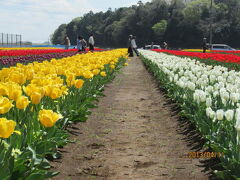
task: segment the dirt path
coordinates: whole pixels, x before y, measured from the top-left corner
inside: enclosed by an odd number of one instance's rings
[[[93,109],[93,113],[86,123],[80,123],[71,129],[74,134],[71,138],[76,142],[67,145],[64,150],[62,159],[52,163],[55,168],[62,173],[53,179],[62,180],[69,180],[67,179],[80,180],[97,179],[122,180],[134,179],[141,180],[159,180],[163,179],[190,180],[200,180],[209,179],[208,175],[203,172],[204,168],[198,159],[190,159],[185,156],[189,152],[194,151],[187,140],[187,136],[182,134],[185,127],[180,127],[179,119],[171,109],[170,105],[166,104],[166,99],[158,89],[156,83],[138,58],[133,58],[129,66],[123,69],[122,73],[117,76],[115,80],[106,87],[104,93],[106,97],[101,98],[97,108]]]

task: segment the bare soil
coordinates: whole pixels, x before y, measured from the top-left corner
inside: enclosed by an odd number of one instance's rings
[[[107,96],[101,98],[98,104],[98,108],[93,109],[91,114],[87,122],[77,124],[70,128],[71,138],[74,142],[61,149],[62,153],[62,158],[52,162],[53,169],[61,172],[53,180],[86,180],[90,179],[105,180],[128,180],[132,179],[143,180],[166,180],[170,179],[183,180],[202,180],[209,179],[210,175],[202,159],[192,159],[187,157],[188,152],[201,151],[201,140],[195,132],[192,132],[190,125],[185,121],[180,119],[176,110],[175,105],[170,102],[158,88],[158,85],[146,69],[140,59],[134,57],[116,78],[109,84],[105,88],[104,94]]]

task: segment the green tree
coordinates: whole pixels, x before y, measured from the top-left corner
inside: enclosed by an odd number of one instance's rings
[[[152,28],[155,34],[158,36],[162,37],[166,31],[167,27],[167,21],[165,20],[161,20],[161,21],[155,24]]]
[[[51,42],[54,44],[64,44],[64,38],[66,34],[66,30],[67,24],[63,24],[59,26],[55,31],[51,38]]]

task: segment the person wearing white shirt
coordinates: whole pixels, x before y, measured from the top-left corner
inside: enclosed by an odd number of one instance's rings
[[[93,34],[91,34],[89,38],[89,49],[90,51],[94,51],[94,41]]]
[[[136,40],[136,36],[133,36],[131,40],[131,46],[133,50],[137,55],[138,57],[139,55],[139,53],[137,49]]]

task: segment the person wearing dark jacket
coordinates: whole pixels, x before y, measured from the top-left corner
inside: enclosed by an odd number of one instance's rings
[[[128,45],[128,51],[129,57],[133,57],[133,49],[131,41],[132,43],[132,37],[134,36],[130,35],[129,34]]]
[[[202,46],[203,52],[204,54],[206,52],[207,46],[206,38],[203,38],[203,42]]]

